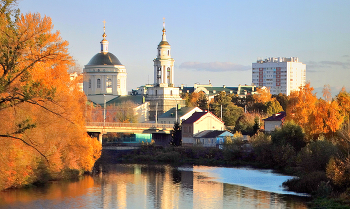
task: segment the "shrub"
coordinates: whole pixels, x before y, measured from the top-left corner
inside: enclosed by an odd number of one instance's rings
[[[332,144],[331,142],[325,141],[314,141],[316,142],[312,142],[305,147],[301,149],[302,150],[298,153],[297,160],[297,165],[302,168],[302,170],[307,172],[314,171],[326,171],[326,167],[331,157],[336,155],[338,151],[337,147]]]
[[[311,172],[296,178],[290,179],[283,183],[283,186],[288,188],[289,190],[301,193],[307,193],[312,194],[310,193],[316,194],[317,191],[321,182],[326,182],[329,180],[328,179],[325,172],[319,171],[314,171],[316,172]]]
[[[307,144],[304,140],[305,137],[302,128],[294,122],[293,121],[289,121],[284,124],[281,128],[276,129],[272,134],[272,141],[274,144],[281,145],[289,144],[294,147],[295,151],[298,152]]]
[[[178,162],[180,161],[181,157],[180,153],[173,151],[169,152],[161,153],[157,155],[156,155],[155,159],[161,162],[173,163]]]
[[[350,186],[350,160],[349,156],[343,159],[337,158],[332,157],[327,165],[327,171],[326,169],[327,177],[331,179],[335,185],[345,188]]]

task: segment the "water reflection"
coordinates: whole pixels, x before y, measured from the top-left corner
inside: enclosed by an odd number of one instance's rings
[[[102,167],[102,172],[94,177],[86,176],[80,181],[76,182],[57,182],[49,185],[43,188],[34,188],[9,191],[0,193],[0,208],[165,208],[238,208],[307,208],[305,204],[305,197],[301,197],[288,195],[284,195],[251,189],[250,188],[226,183],[222,173],[225,169],[219,171],[214,167],[199,167],[197,166],[177,169],[170,166],[128,165],[108,165]],[[233,176],[232,170],[228,170]]]

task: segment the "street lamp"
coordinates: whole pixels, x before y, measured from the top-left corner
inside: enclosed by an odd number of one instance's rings
[[[106,103],[105,94],[103,95],[104,97],[104,121],[102,122],[104,122],[103,126],[105,126],[106,112]]]
[[[177,101],[175,97],[173,95],[174,100],[176,101],[175,110],[175,119],[176,119],[175,123],[177,123],[178,122],[177,117],[177,109],[178,109],[177,105]]]

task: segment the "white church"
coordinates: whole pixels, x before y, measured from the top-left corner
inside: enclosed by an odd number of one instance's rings
[[[136,96],[127,96],[126,83],[127,74],[125,66],[121,64],[117,57],[108,51],[108,41],[106,40],[105,25],[104,28],[103,38],[101,42],[101,51],[91,58],[88,64],[84,66],[83,72],[84,74],[83,89],[88,99],[97,104],[102,104],[105,102],[118,100],[117,96],[126,99]],[[166,38],[165,24],[163,21],[162,39],[157,48],[157,57],[153,60],[154,64],[154,82],[153,87],[148,88],[145,102],[149,103],[149,120],[155,121],[157,115],[159,116],[170,109],[179,105],[185,105],[185,101],[179,96],[179,88],[174,86],[174,60],[171,56],[171,47]]]
[[[83,89],[88,99],[96,103],[101,104],[106,100],[107,101],[119,96],[123,96],[127,95],[126,85],[126,81],[127,75],[125,66],[121,64],[121,63],[116,56],[108,51],[108,42],[106,39],[105,26],[104,24],[104,29],[103,38],[101,42],[101,51],[91,58],[88,64],[84,66],[83,72],[84,78],[83,85]]]

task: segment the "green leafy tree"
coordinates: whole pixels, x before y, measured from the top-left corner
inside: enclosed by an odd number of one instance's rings
[[[282,145],[290,144],[293,148],[294,146],[295,151],[299,152],[306,144],[305,140],[305,136],[302,129],[299,125],[292,121],[287,121],[282,127],[275,130],[272,134],[272,140],[273,144]]]
[[[267,109],[267,113],[268,115],[272,115],[280,112],[284,110],[283,109],[279,102],[275,99],[272,99],[272,100],[266,103]]]
[[[174,125],[173,129],[171,133],[171,138],[170,145],[175,146],[181,146],[182,144],[182,130],[181,126],[177,121]]]
[[[284,111],[286,111],[288,106],[289,98],[287,95],[280,93],[277,95],[272,95],[272,97],[276,99],[279,102],[282,107]]]
[[[197,105],[200,109],[204,110],[208,110],[208,99],[205,93],[204,92],[200,92],[199,95],[197,102]]]
[[[235,126],[237,121],[238,120],[240,116],[242,116],[244,111],[243,108],[239,107],[235,105],[231,102],[232,98],[224,92],[219,92],[221,93],[214,97],[214,101],[210,104],[210,109],[216,116],[220,118],[222,116],[222,119],[224,122],[226,126]],[[222,114],[221,116],[221,106],[222,108]]]

